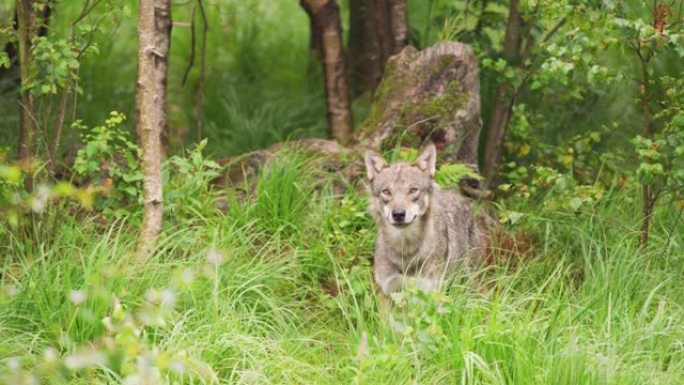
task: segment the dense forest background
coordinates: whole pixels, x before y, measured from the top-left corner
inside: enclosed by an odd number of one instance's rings
[[[684,382],[684,56],[684,1],[418,0],[218,0],[158,1],[108,0],[56,1],[20,0],[0,3],[0,342],[0,383],[320,383],[631,384]],[[497,217],[487,264],[479,274],[479,287],[457,281],[445,294],[403,293],[387,313],[382,313],[372,281],[373,230],[358,164],[365,143],[357,133],[375,127],[384,92],[397,78],[382,75],[389,56],[408,44],[421,52],[444,40],[469,44],[479,64],[482,128],[476,167],[443,162],[436,178],[444,187],[459,189]],[[172,21],[169,55],[148,46],[147,57],[167,58],[166,90],[168,122],[159,125],[159,193],[163,193],[163,218],[148,244],[139,235],[148,225],[149,149],[142,129],[147,114],[140,96],[143,62],[140,55],[141,20],[153,7],[171,6],[170,20],[156,15],[156,22]],[[396,127],[402,138],[380,149],[391,159],[410,159],[419,145],[438,137],[403,138],[412,123]],[[396,31],[381,30],[381,7],[407,7]],[[308,138],[322,138],[323,153],[281,144]],[[350,136],[339,135],[339,126],[353,116]],[[404,26],[406,33],[382,49],[383,32],[396,38]],[[449,105],[428,105],[437,116]],[[28,37],[21,20],[34,20]],[[332,70],[344,74],[330,84]]]

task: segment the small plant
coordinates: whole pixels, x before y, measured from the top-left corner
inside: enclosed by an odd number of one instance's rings
[[[185,220],[215,212],[217,207],[214,193],[211,190],[211,181],[220,175],[220,166],[215,162],[204,157],[202,153],[207,144],[207,140],[205,139],[188,152],[186,156],[172,156],[163,165],[162,177],[164,188],[165,209],[169,216],[177,220]]]
[[[74,123],[74,128],[80,129],[83,146],[78,152],[74,165],[74,170],[82,183],[97,186],[109,192],[105,199],[96,202],[96,207],[108,215],[121,216],[128,212],[125,207],[130,204],[140,203],[141,195],[141,188],[143,176],[140,170],[138,162],[138,148],[129,138],[127,133],[121,126],[127,117],[121,113],[113,111],[103,125],[90,129],[78,121]]]

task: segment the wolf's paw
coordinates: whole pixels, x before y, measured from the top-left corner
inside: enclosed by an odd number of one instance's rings
[[[433,291],[438,290],[440,285],[439,281],[431,278],[421,277],[412,277],[407,280],[407,285],[410,290],[418,290],[427,293],[429,293]]]

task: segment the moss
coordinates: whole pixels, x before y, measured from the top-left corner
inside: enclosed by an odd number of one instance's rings
[[[420,146],[425,138],[432,135],[453,120],[453,114],[465,105],[468,99],[468,95],[457,78],[455,71],[459,70],[459,64],[449,55],[444,55],[435,58],[420,70],[410,73],[405,73],[399,70],[399,59],[388,62],[383,80],[376,91],[375,100],[365,121],[358,130],[362,136],[369,136],[381,125],[389,120],[393,128],[387,137],[382,141],[381,150],[387,150],[397,146],[416,147]],[[434,94],[436,86],[449,82],[445,91],[438,95]],[[406,95],[416,95],[413,102],[406,100]],[[409,132],[406,128],[417,123]]]

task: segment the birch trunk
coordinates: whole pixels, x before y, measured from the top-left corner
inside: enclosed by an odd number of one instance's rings
[[[170,43],[172,28],[171,0],[154,0],[155,10],[155,46],[157,53],[155,56],[156,69],[155,67],[155,78],[159,107],[158,107],[161,132],[162,152],[164,152],[169,139],[169,128],[167,112],[167,86],[168,60],[170,49]]]
[[[166,60],[157,46],[159,42],[155,19],[155,8],[169,0],[140,0],[138,32],[139,37],[138,58],[139,62],[136,99],[138,115],[137,120],[142,156],[143,186],[143,222],[141,232],[141,253],[145,256],[150,254],[161,229],[163,213],[161,174],[162,146],[161,139],[162,129],[165,124],[164,120],[166,116],[165,96],[166,86],[160,87],[161,79],[166,79],[166,75],[156,73],[167,66],[159,65],[160,59]]]

